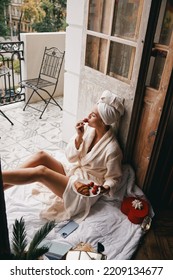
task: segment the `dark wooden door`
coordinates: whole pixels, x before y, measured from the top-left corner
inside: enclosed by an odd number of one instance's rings
[[[153,175],[151,180],[148,180],[148,188],[147,193],[156,211],[159,211],[163,209],[168,209],[173,210],[173,72],[170,84],[170,96],[169,100],[171,107],[168,112],[169,116],[163,137],[162,143],[158,157],[157,162],[154,169]]]
[[[142,188],[143,188],[152,156],[153,149],[157,135],[159,125],[166,98],[172,70],[173,66],[173,2],[169,0],[168,1],[164,0],[162,4],[159,17],[151,54],[149,67],[148,70],[148,75],[146,80],[145,91],[143,102],[143,106],[137,134],[135,144],[135,148],[133,152],[133,163],[135,168],[137,180],[137,184]]]

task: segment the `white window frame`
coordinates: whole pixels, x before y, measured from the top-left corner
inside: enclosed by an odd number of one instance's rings
[[[138,30],[138,31],[134,37],[135,38],[131,38],[127,39],[119,36],[112,36],[111,33],[113,21],[114,12],[115,0],[112,0],[112,7],[111,9],[109,30],[108,34],[106,34],[90,30],[86,28],[86,39],[88,35],[107,40],[108,43],[107,46],[106,54],[105,59],[105,64],[104,71],[102,72],[86,65],[84,67],[88,67],[93,70],[113,78],[126,83],[129,84],[131,83],[132,74],[134,65],[135,55],[134,56],[133,60],[133,64],[129,69],[129,73],[128,78],[121,76],[117,74],[114,74],[114,77],[111,76],[107,74],[108,65],[110,49],[111,42],[119,43],[122,44],[133,47],[136,49],[138,44],[138,38],[139,26],[141,21],[143,5],[144,5],[144,0],[140,0],[140,3],[138,13],[139,14],[136,25],[136,30]],[[88,13],[87,22],[87,27],[88,25],[89,15],[89,11]],[[89,2],[88,0],[88,12],[89,10],[90,0]]]

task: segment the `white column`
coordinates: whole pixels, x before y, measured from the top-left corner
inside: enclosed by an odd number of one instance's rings
[[[77,120],[76,118],[77,112],[78,102],[80,91],[80,74],[81,64],[82,42],[83,29],[84,15],[84,6],[85,0],[67,0],[67,20],[68,26],[66,30],[66,44],[65,67],[65,71],[66,71],[64,79],[64,93],[63,116],[63,124],[62,133],[63,141],[68,142],[71,137],[75,131],[75,125]]]

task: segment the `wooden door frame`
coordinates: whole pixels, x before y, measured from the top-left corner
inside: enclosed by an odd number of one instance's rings
[[[140,121],[141,114],[143,107],[143,102],[146,86],[146,79],[150,60],[153,43],[157,25],[161,4],[162,1],[156,1],[152,1],[152,2],[145,43],[144,48],[143,56],[141,62],[141,66],[139,74],[138,81],[134,103],[130,126],[125,153],[125,161],[129,163],[133,166],[133,153],[138,130]],[[162,156],[161,154],[163,150],[163,143],[166,143],[164,138],[170,116],[172,111],[173,103],[173,69],[171,75],[169,82],[162,113],[159,124],[156,137],[146,175],[143,186],[141,186],[143,190],[148,197],[155,204],[157,210],[157,206],[162,201],[161,197],[164,191],[163,188],[163,184],[158,184],[158,173],[160,178],[164,178],[162,174],[167,167],[163,168],[163,164],[160,160]],[[171,140],[168,139],[167,144],[169,146],[168,142]]]
[[[131,118],[127,140],[126,145],[124,152],[124,161],[130,163],[133,167],[133,162],[132,158],[137,134],[143,105],[143,101],[145,92],[145,83],[147,76],[150,60],[152,48],[158,20],[162,0],[152,0],[149,18],[144,45],[142,58],[141,60],[141,64],[139,72],[138,79],[135,96],[133,108]]]
[[[172,71],[167,92],[161,117],[157,133],[157,136],[154,145],[148,169],[143,188],[145,192],[151,200],[154,206],[155,206],[159,211],[158,206],[161,202],[162,198],[162,195],[164,191],[162,183],[163,178],[166,173],[165,174],[167,167],[164,163],[167,161],[162,160],[163,147],[163,143],[165,144],[166,142],[166,151],[167,155],[170,151],[169,149],[170,145],[172,150],[172,143],[173,133],[172,131],[170,137],[167,139],[164,138],[165,134],[167,131],[168,123],[171,115],[173,111],[173,69]],[[157,197],[153,194],[157,191]],[[158,184],[158,173],[159,175],[159,183],[161,184]]]

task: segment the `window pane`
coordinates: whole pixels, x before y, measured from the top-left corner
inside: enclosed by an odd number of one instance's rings
[[[165,51],[155,50],[152,53],[152,55],[150,61],[149,69],[148,73],[147,82],[146,81],[147,86],[149,86],[156,89],[159,89],[161,79],[163,70],[165,63],[166,56],[167,54]]]
[[[110,26],[110,20],[111,20],[110,16],[112,5],[112,0],[90,0],[89,9],[88,28],[88,29],[93,31],[102,33],[109,34]]]
[[[112,42],[111,44],[110,51],[108,67],[108,75],[113,77],[117,77],[117,75],[119,79],[125,80],[123,77],[129,80],[131,79],[131,75],[134,61],[135,52],[135,48],[130,46],[118,43]]]
[[[115,1],[114,16],[113,24],[112,29],[112,35],[115,36],[119,36],[127,38],[137,38],[139,26],[139,22],[141,17],[142,8],[141,10],[142,1],[138,0],[124,0],[122,1]]]
[[[162,26],[161,31],[159,42],[160,44],[169,45],[170,39],[173,29],[173,2],[172,0],[168,0],[167,3],[167,4],[164,17]]]
[[[105,58],[107,45],[107,41],[105,39],[101,39],[97,37],[88,35],[87,38],[86,52],[85,65],[100,71],[104,73],[105,65]]]

